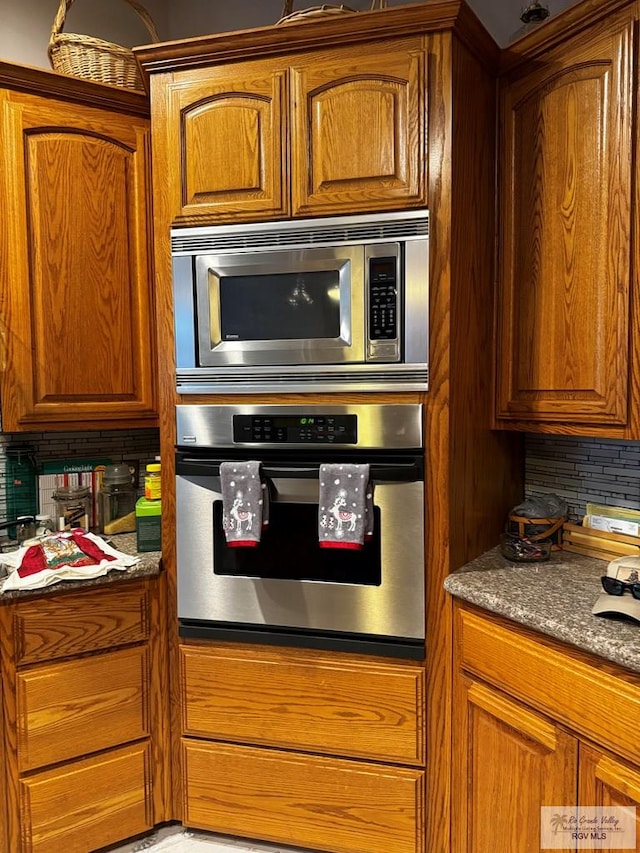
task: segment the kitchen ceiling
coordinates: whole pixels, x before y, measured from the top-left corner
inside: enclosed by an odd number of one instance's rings
[[[283,0],[235,0],[232,4],[212,3],[202,0],[184,0],[179,4],[167,0],[166,7],[167,38],[176,39],[218,32],[257,27],[272,24],[280,17],[283,7]],[[504,46],[519,32],[522,26],[520,19],[521,10],[527,5],[527,0],[467,0],[499,45]],[[551,17],[576,2],[576,0],[549,0],[549,10]],[[371,0],[348,0],[347,5],[354,9],[365,10],[371,7]],[[294,10],[300,10],[316,4],[314,0],[300,0],[293,5]],[[387,6],[404,5],[423,0],[388,0]]]

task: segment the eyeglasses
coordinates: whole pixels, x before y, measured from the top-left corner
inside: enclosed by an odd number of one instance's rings
[[[627,582],[616,579],[609,576],[602,576],[601,579],[602,585],[606,593],[616,596],[622,596],[627,588],[629,589],[634,598],[640,600],[640,582]]]

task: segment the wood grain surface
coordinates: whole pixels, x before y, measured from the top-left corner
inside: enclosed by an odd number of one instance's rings
[[[340,853],[424,853],[424,839],[421,832],[424,789],[422,772],[400,768],[233,745],[209,743],[185,738],[183,742],[183,765],[185,793],[184,820],[188,826],[213,829],[226,834],[252,837]]]
[[[184,734],[234,742],[257,743],[326,754],[360,756],[381,761],[424,765],[424,668],[419,664],[363,660],[361,656],[336,655],[311,651],[224,645],[219,647],[208,645],[187,645],[182,648],[183,726]]]
[[[44,596],[33,601],[20,602],[10,607],[16,651],[16,666],[112,648],[129,643],[141,642],[148,639],[150,630],[150,605],[147,584],[135,583],[122,587],[74,594]]]
[[[578,763],[578,741],[560,727],[520,706],[489,687],[457,674],[454,700],[454,787],[451,853],[532,853],[539,849],[541,812],[543,806],[571,807],[576,801],[576,782]]]
[[[460,665],[464,670],[486,680],[567,727],[636,764],[640,764],[640,746],[636,739],[628,738],[625,727],[610,724],[611,720],[640,719],[640,677],[588,655],[568,650],[561,644],[509,625],[505,620],[489,619],[472,609],[456,608],[456,634],[459,645]]]
[[[151,335],[153,303],[147,225],[149,169],[149,127],[145,119],[14,91],[0,91],[2,151],[0,162],[0,191],[9,235],[2,291],[5,350],[2,354],[3,429],[15,431],[29,429],[96,428],[106,422],[113,426],[153,425],[156,421],[154,340]]]
[[[75,762],[66,766],[64,770],[54,769],[26,777],[20,781],[20,813],[24,830],[20,848],[13,846],[12,851],[22,850],[27,853],[85,853],[147,831],[153,826],[153,815],[150,799],[151,783],[148,744],[134,744]]]
[[[600,21],[515,72],[501,82],[500,151],[501,258],[497,364],[497,417],[500,423],[508,421],[553,423],[621,428],[629,436],[629,376],[632,363],[630,283],[631,248],[633,69],[634,10],[631,6]]]

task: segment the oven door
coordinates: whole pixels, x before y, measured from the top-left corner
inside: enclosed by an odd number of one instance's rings
[[[419,457],[370,462],[371,479],[374,484],[374,537],[358,551],[318,547],[318,461],[263,462],[263,473],[269,484],[270,498],[269,524],[257,548],[228,548],[222,527],[222,501],[218,463],[186,453],[178,453],[176,470],[178,609],[182,635],[313,646],[422,658],[424,654],[424,510],[422,461]]]

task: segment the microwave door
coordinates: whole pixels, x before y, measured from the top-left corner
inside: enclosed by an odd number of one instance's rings
[[[196,260],[196,291],[198,360],[201,366],[245,366],[338,363],[364,360],[363,253],[361,246],[252,254],[250,263],[247,255],[199,256]]]

